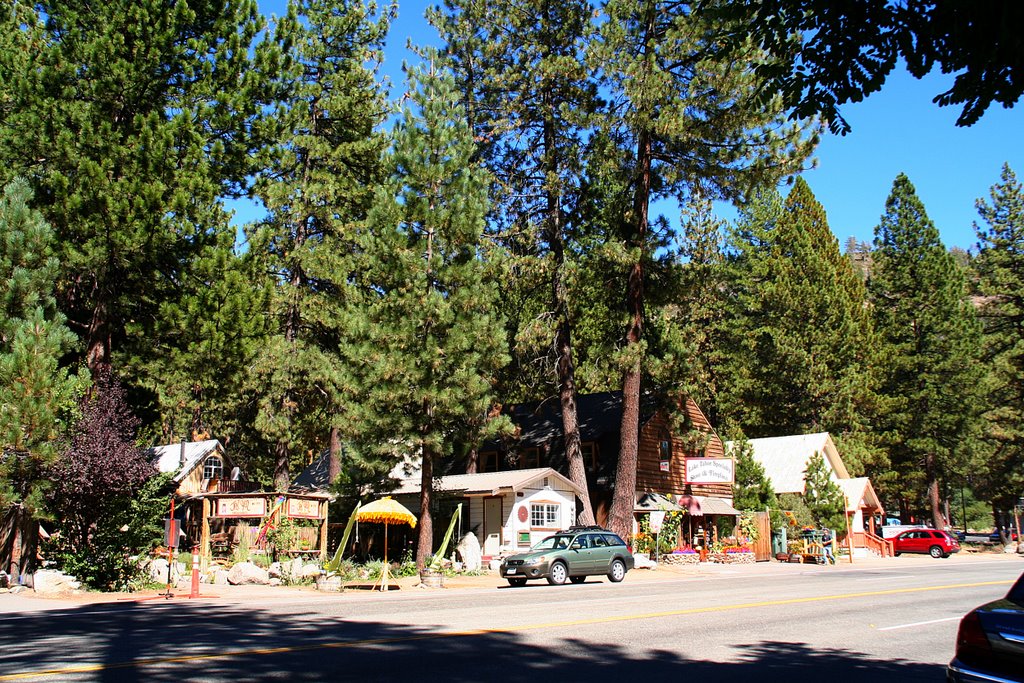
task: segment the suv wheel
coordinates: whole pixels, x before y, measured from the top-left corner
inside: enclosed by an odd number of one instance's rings
[[[939,546],[935,545],[930,547],[929,554],[934,558],[941,558],[944,554],[942,548]]]
[[[614,559],[609,569],[608,577],[611,582],[621,582],[624,578],[626,571],[625,564],[619,559]]]
[[[552,585],[561,585],[565,583],[567,579],[567,572],[566,565],[561,562],[556,562],[551,565],[547,579],[548,583]]]

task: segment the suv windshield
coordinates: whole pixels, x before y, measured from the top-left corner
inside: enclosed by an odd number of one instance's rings
[[[532,550],[559,550],[568,548],[573,536],[569,535],[555,535],[543,539],[533,546]]]

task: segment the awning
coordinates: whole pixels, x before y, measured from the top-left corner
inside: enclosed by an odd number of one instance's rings
[[[713,515],[740,516],[740,512],[733,507],[726,499],[712,497],[692,496],[698,503],[700,512],[696,514]]]

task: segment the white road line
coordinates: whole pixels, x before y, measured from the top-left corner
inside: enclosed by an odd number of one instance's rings
[[[918,622],[888,627],[878,629],[878,631],[886,631],[907,628],[951,621],[957,621],[961,619],[961,616],[947,618],[920,622]]]

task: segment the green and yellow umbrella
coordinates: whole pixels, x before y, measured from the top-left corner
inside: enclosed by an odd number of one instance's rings
[[[416,518],[409,510],[389,496],[383,498],[360,507],[357,511],[357,520],[361,522],[380,523],[385,524],[384,537],[384,565],[381,577],[381,591],[388,590],[387,532],[387,525],[392,524],[407,524],[414,528],[417,522]]]

